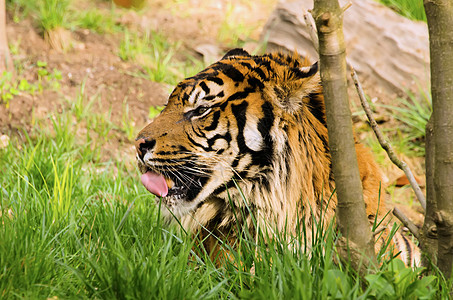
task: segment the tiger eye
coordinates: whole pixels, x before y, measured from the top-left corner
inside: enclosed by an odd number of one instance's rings
[[[201,107],[198,109],[198,113],[201,114],[205,113],[208,109],[207,107]]]

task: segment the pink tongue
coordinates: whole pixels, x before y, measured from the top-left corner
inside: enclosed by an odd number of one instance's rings
[[[148,191],[157,196],[160,196],[165,197],[168,193],[168,187],[164,177],[162,175],[149,171],[148,171],[144,174],[142,174],[141,179],[142,183]]]

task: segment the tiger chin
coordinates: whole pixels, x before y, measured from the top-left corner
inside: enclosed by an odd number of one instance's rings
[[[275,231],[296,234],[300,224],[305,224],[307,239],[310,243],[314,228],[313,217],[319,222],[330,223],[334,218],[336,202],[335,189],[328,138],[324,102],[317,63],[313,64],[295,54],[272,53],[254,57],[242,49],[232,49],[220,60],[195,75],[184,80],[177,85],[169,97],[167,105],[157,117],[138,134],[136,141],[137,159],[143,185],[165,206],[163,210],[167,218],[178,218],[186,230],[202,236],[204,245],[214,258],[223,251],[218,242],[218,236],[233,245],[236,238],[234,231],[238,224],[248,227],[253,233],[252,215],[271,232]],[[356,142],[356,150],[367,215],[372,223],[375,218],[382,219],[387,213],[384,199],[380,199],[381,173],[368,149]],[[407,237],[397,232],[392,239],[393,254],[398,254],[407,265],[420,264],[420,251]],[[384,243],[384,238],[390,230],[385,233],[376,243],[376,252]],[[241,208],[245,213],[235,214]]]

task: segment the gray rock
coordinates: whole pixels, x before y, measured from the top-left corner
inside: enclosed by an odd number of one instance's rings
[[[374,1],[368,0],[352,0],[352,5],[345,13],[343,30],[347,47],[348,62],[355,68],[366,91],[371,96],[392,99],[396,96],[403,96],[407,90],[417,91],[420,86],[426,90],[429,83],[429,53],[428,32],[426,23],[409,20],[397,14],[390,9]],[[303,11],[313,9],[313,0],[298,0],[285,2],[281,1],[271,15],[262,33],[262,39],[268,41],[268,50],[284,49],[291,52],[295,50],[302,55],[307,56],[312,60],[317,60],[318,56],[311,41],[303,16]],[[350,1],[340,1],[341,6]]]

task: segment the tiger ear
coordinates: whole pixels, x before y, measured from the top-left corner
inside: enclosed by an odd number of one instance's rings
[[[304,67],[299,68],[298,70],[301,74],[300,75],[301,78],[305,78],[310,77],[314,75],[318,72],[318,62],[316,62],[310,66]]]
[[[248,52],[241,48],[236,48],[228,51],[222,58],[223,59],[230,58],[238,56],[249,57],[251,56]]]
[[[281,108],[288,113],[294,113],[298,111],[302,108],[304,101],[309,94],[320,91],[320,78],[318,72],[318,64],[316,61],[313,65],[299,68],[294,68],[287,71],[288,73],[282,76],[273,89],[273,94]]]

